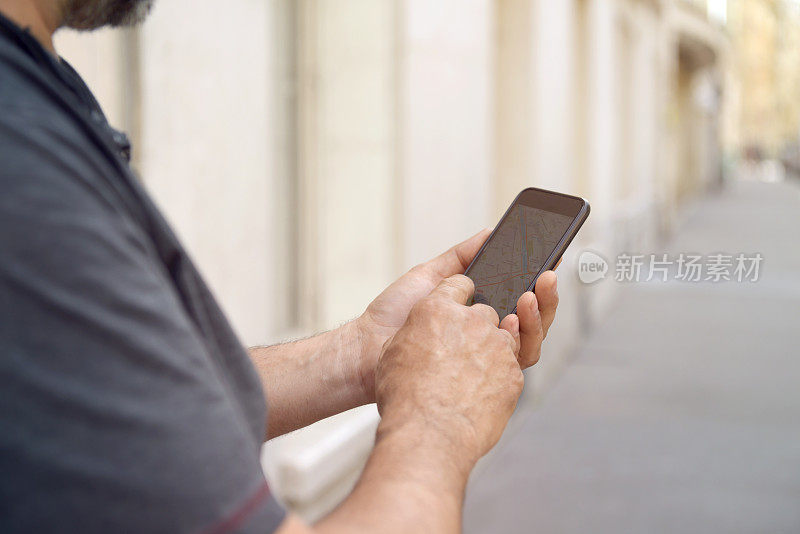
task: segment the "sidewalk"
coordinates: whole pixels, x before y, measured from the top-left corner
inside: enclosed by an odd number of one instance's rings
[[[621,289],[617,305],[595,331],[541,406],[521,417],[469,485],[464,521],[465,533],[590,533],[800,532],[800,196],[800,184],[737,183],[697,204],[665,253],[762,253],[761,278],[757,283],[694,284],[677,282],[634,284]]]

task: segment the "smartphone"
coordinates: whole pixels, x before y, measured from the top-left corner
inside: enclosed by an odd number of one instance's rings
[[[501,320],[508,314],[515,313],[517,300],[525,292],[533,289],[537,279],[543,272],[553,269],[589,215],[590,207],[587,201],[579,197],[536,188],[527,188],[518,194],[465,272],[475,283],[474,303],[488,304],[496,310]]]

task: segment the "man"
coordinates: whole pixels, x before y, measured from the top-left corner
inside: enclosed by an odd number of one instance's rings
[[[522,369],[535,363],[557,307],[556,276],[547,272],[518,302],[518,313],[501,321],[488,305],[467,306],[474,286],[461,274],[488,234],[486,230],[430,261],[412,269],[378,296],[361,316],[337,329],[305,340],[244,351],[188,257],[128,167],[129,145],[124,135],[110,128],[90,91],[53,49],[52,32],[63,26],[86,29],[137,23],[149,12],[150,0],[0,0],[0,426],[0,532],[335,532],[451,532],[459,530],[464,488],[473,464],[497,442],[523,387]],[[270,492],[260,468],[259,451],[263,441],[350,408],[376,401],[382,417],[371,456],[351,496],[314,527],[283,511]]]

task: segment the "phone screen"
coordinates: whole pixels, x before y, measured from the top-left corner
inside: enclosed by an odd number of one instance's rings
[[[530,286],[569,229],[576,215],[567,215],[515,202],[500,223],[481,252],[468,269],[467,274],[475,284],[474,302],[488,304],[494,308],[501,319],[514,311],[518,299]]]

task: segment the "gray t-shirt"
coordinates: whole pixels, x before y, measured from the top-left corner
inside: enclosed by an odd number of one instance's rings
[[[49,55],[31,36],[0,15],[0,532],[216,532],[271,533],[285,516],[269,490],[258,460],[266,426],[266,404],[258,377],[248,357],[189,258],[128,167],[126,137],[110,128],[92,95],[71,67]]]

